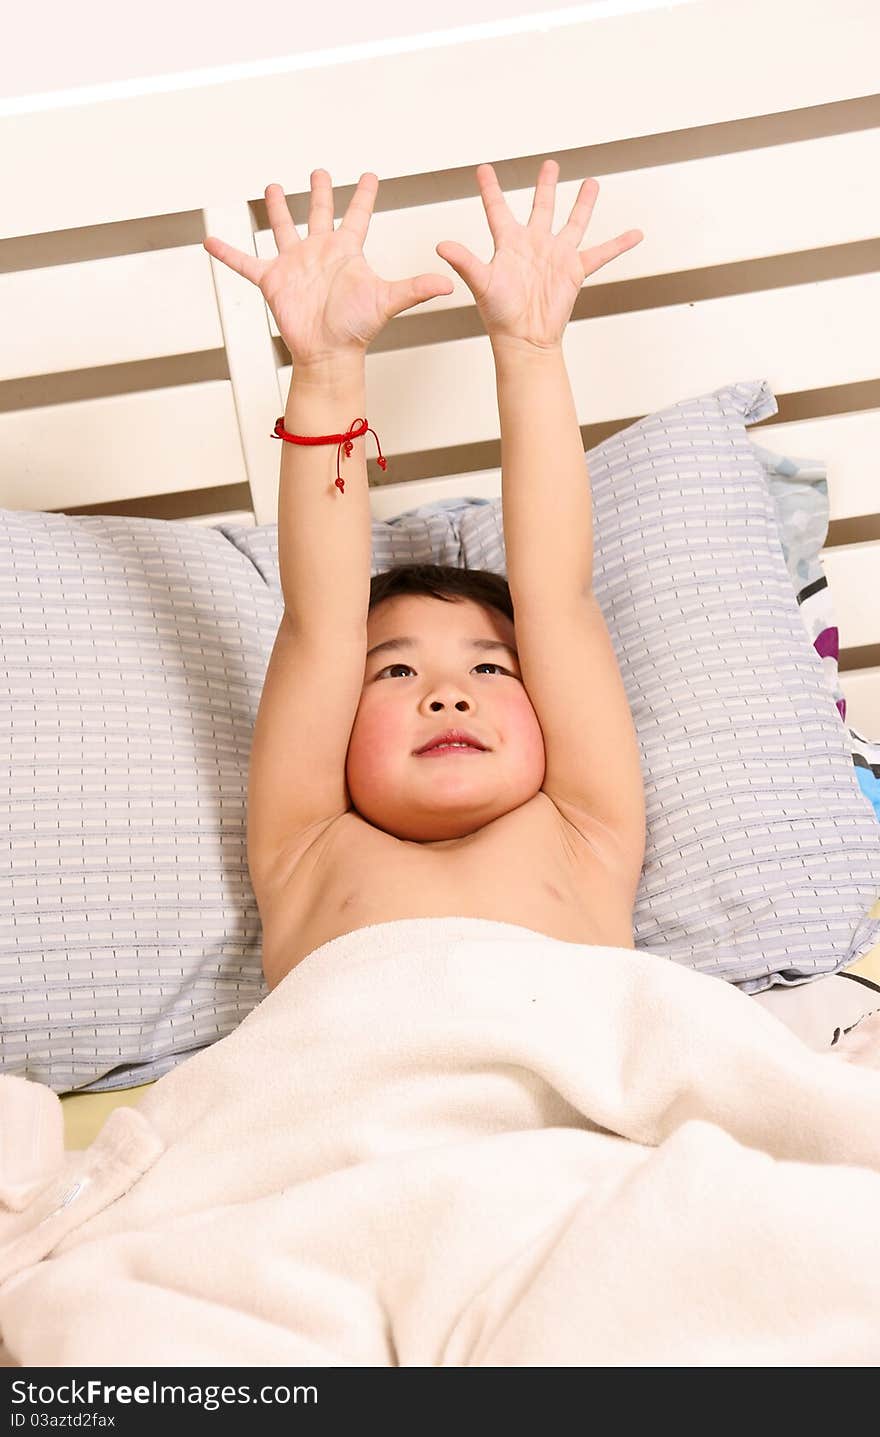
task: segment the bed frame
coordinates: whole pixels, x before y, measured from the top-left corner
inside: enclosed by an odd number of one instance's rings
[[[201,242],[208,232],[267,258],[276,252],[262,194],[279,181],[304,235],[312,168],[327,167],[333,180],[338,223],[364,170],[381,179],[364,254],[383,277],[447,272],[455,291],[389,323],[367,356],[368,416],[389,462],[386,474],[367,453],[373,515],[383,519],[441,498],[501,493],[499,424],[490,346],[467,288],[433,251],[440,239],[458,239],[487,261],[493,249],[473,171],[490,160],[516,217],[527,220],[540,161],[551,156],[560,163],[555,229],[565,222],[582,179],[594,175],[602,186],[585,245],[638,226],[646,240],[585,283],[563,341],[586,449],[653,410],[730,382],[765,378],[778,398],[779,414],[750,431],[766,447],[828,463],[831,521],[823,558],[840,630],[840,672],[849,725],[872,739],[880,734],[880,525],[876,456],[880,453],[880,192],[880,97],[875,93],[880,22],[876,1],[742,0],[617,1],[433,37],[427,48],[399,40],[367,59],[324,54],[251,78],[181,77],[180,87],[4,115],[0,129],[0,506],[71,514],[120,513],[206,524],[275,522],[280,448],[271,434],[291,382],[291,360],[258,288],[209,257]]]

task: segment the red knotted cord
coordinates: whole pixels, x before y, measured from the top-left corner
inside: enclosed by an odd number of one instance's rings
[[[369,432],[373,433],[379,450],[378,464],[385,471],[388,463],[382,455],[377,435],[367,423],[366,417],[354,420],[348,432],[324,436],[298,436],[288,433],[283,427],[283,415],[278,418],[272,436],[290,442],[309,445],[331,443],[337,443],[337,477],[334,484],[344,494],[344,482],[340,473],[340,452],[344,446],[346,456],[350,456],[353,448],[352,440]]]

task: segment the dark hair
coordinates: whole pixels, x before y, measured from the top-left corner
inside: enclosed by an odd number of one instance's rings
[[[497,610],[514,623],[514,609],[507,580],[504,576],[488,570],[459,568],[454,566],[419,563],[395,566],[371,577],[369,611],[385,599],[406,594],[423,594],[447,601],[466,599]]]

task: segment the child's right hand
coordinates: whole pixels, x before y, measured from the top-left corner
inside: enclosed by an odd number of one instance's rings
[[[331,180],[328,171],[319,168],[311,173],[311,196],[307,239],[301,239],[292,220],[281,184],[270,184],[265,191],[267,211],[279,254],[269,261],[242,252],[210,235],[202,242],[208,253],[260,287],[295,364],[306,364],[347,353],[364,351],[389,319],[429,299],[453,292],[450,278],[430,273],[390,282],[376,275],[361,253],[379,183],[376,174],[363,173],[339,228],[334,230],[334,206]]]

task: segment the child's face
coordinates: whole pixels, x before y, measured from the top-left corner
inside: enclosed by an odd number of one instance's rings
[[[500,640],[516,649],[514,625],[505,615],[467,599],[446,601],[423,595],[405,595],[383,601],[368,614],[367,657],[363,689],[350,740],[345,775],[353,807],[372,824],[401,839],[436,844],[468,835],[534,797],[543,783],[546,759],[541,728],[523,683],[517,657],[505,648],[481,650],[472,645],[473,640]],[[430,757],[418,756],[413,752],[435,735],[451,727],[467,730],[486,746],[487,752],[460,752]],[[376,644],[402,635],[416,638],[416,645],[369,654]]]

